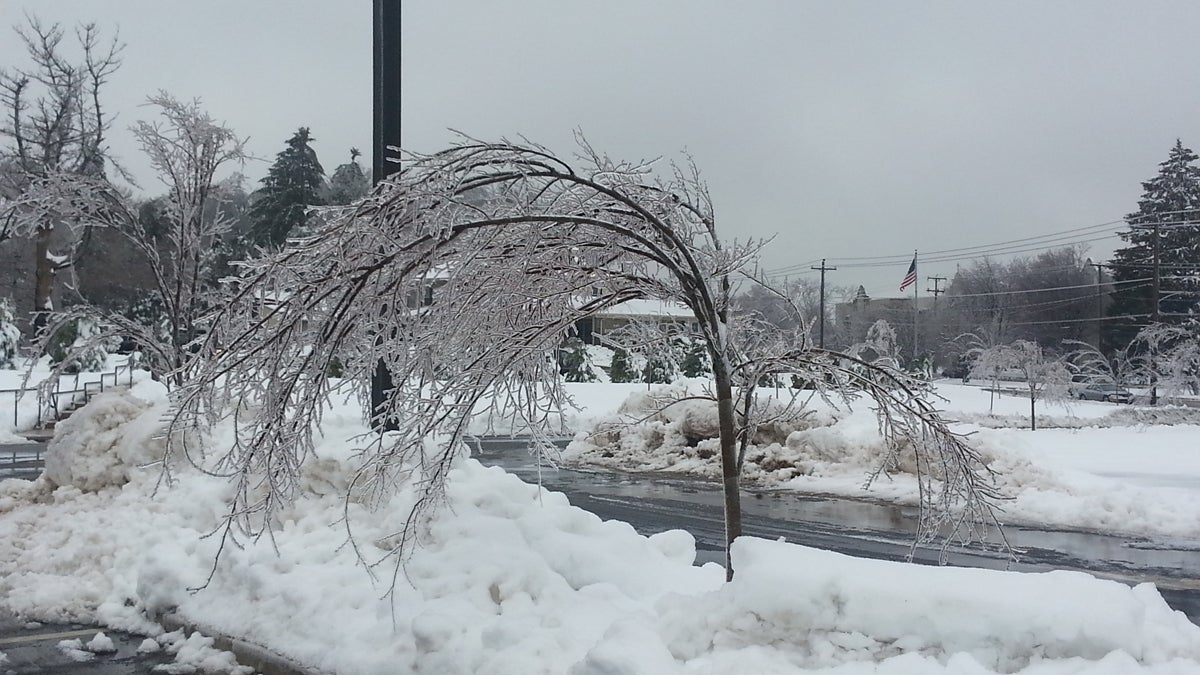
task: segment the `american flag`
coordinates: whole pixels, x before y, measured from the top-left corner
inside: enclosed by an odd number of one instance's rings
[[[917,257],[914,253],[914,258],[898,289],[902,292],[908,287],[916,282],[917,276]]]

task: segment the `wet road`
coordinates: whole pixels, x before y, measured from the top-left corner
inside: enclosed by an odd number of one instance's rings
[[[67,651],[58,647],[58,643],[65,640],[78,639],[87,644],[101,629],[77,624],[59,625],[22,622],[10,615],[0,612],[0,651],[8,658],[0,667],[0,672],[24,675],[46,674],[65,675],[85,674],[92,675],[126,675],[132,673],[151,673],[156,665],[173,663],[173,657],[162,651],[140,654],[136,651],[144,638],[115,631],[105,631],[117,651],[111,653],[91,655],[87,661],[80,661]],[[76,652],[81,659],[87,657]]]
[[[1004,531],[1017,556],[1015,563],[1000,546],[953,547],[945,553],[948,565],[1024,571],[1077,570],[1128,583],[1155,582],[1168,603],[1200,625],[1200,541],[1159,541],[1106,534],[1009,526]],[[742,500],[744,533],[771,539],[783,537],[791,542],[866,558],[903,561],[911,551],[913,563],[938,564],[943,551],[937,546],[912,548],[918,513],[915,507],[801,495],[777,491],[746,492]],[[544,465],[539,470],[543,486],[566,494],[572,503],[607,519],[625,520],[645,535],[672,529],[686,529],[696,538],[699,562],[723,562],[724,523],[719,484],[699,480],[559,469]],[[539,469],[519,439],[486,439],[474,454],[481,462],[502,467],[530,482],[538,482]]]

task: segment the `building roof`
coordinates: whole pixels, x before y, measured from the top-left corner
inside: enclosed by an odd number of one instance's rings
[[[615,304],[608,308],[595,312],[591,316],[614,318],[642,318],[651,317],[693,320],[695,315],[690,308],[677,302],[652,299],[634,299]]]

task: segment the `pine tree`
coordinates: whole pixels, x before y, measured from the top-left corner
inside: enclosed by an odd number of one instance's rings
[[[680,365],[680,369],[683,376],[693,378],[711,376],[711,366],[709,354],[703,341],[693,339],[688,341],[683,348],[684,357]]]
[[[1135,317],[1126,320],[1110,322],[1106,337],[1110,348],[1121,348],[1130,341],[1140,326],[1149,323],[1154,312],[1153,285],[1145,280],[1153,276],[1157,232],[1158,259],[1160,280],[1159,309],[1163,323],[1178,323],[1181,316],[1196,312],[1200,288],[1200,170],[1193,164],[1199,157],[1177,140],[1166,161],[1161,163],[1158,175],[1142,184],[1144,192],[1137,211],[1124,217],[1131,230],[1119,234],[1128,244],[1115,252],[1113,260],[1114,279],[1117,283],[1109,313],[1111,317]]]
[[[631,366],[628,352],[621,348],[616,348],[613,353],[611,360],[610,373],[610,381],[614,383],[626,383],[636,381],[637,377]]]
[[[107,351],[98,344],[89,344],[91,338],[99,333],[99,327],[91,319],[79,319],[68,323],[55,333],[47,351],[51,358],[52,367],[70,358],[69,364],[63,369],[64,373],[96,372],[105,369],[107,360]]]
[[[301,127],[287,142],[287,147],[278,154],[266,177],[262,181],[263,187],[255,193],[256,199],[251,207],[250,216],[252,224],[249,237],[250,243],[268,248],[278,248],[292,232],[306,223],[306,211],[309,206],[322,204],[318,193],[322,189],[324,172],[315,152],[308,144],[314,140],[307,127]]]
[[[598,380],[585,344],[576,336],[568,339],[564,345],[559,351],[560,372],[567,382],[594,382]]]
[[[350,148],[350,162],[337,166],[331,176],[327,188],[324,192],[324,202],[331,205],[348,205],[362,198],[370,190],[370,184],[357,159],[361,154],[357,148]]]
[[[670,358],[668,349],[668,353],[652,351],[647,355],[646,362],[642,374],[642,381],[649,384],[669,384],[674,380],[677,369],[674,362]]]

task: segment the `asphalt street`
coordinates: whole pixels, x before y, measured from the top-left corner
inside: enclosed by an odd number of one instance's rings
[[[0,668],[0,673],[19,675],[50,674],[57,675],[128,675],[132,673],[150,673],[156,665],[173,663],[173,657],[161,651],[143,654],[136,652],[145,638],[127,633],[104,630],[105,635],[112,639],[116,652],[92,655],[88,660],[80,661],[68,651],[57,646],[63,641],[77,639],[87,644],[101,629],[80,624],[53,624],[27,623],[9,614],[0,612],[0,650],[8,659]]]

